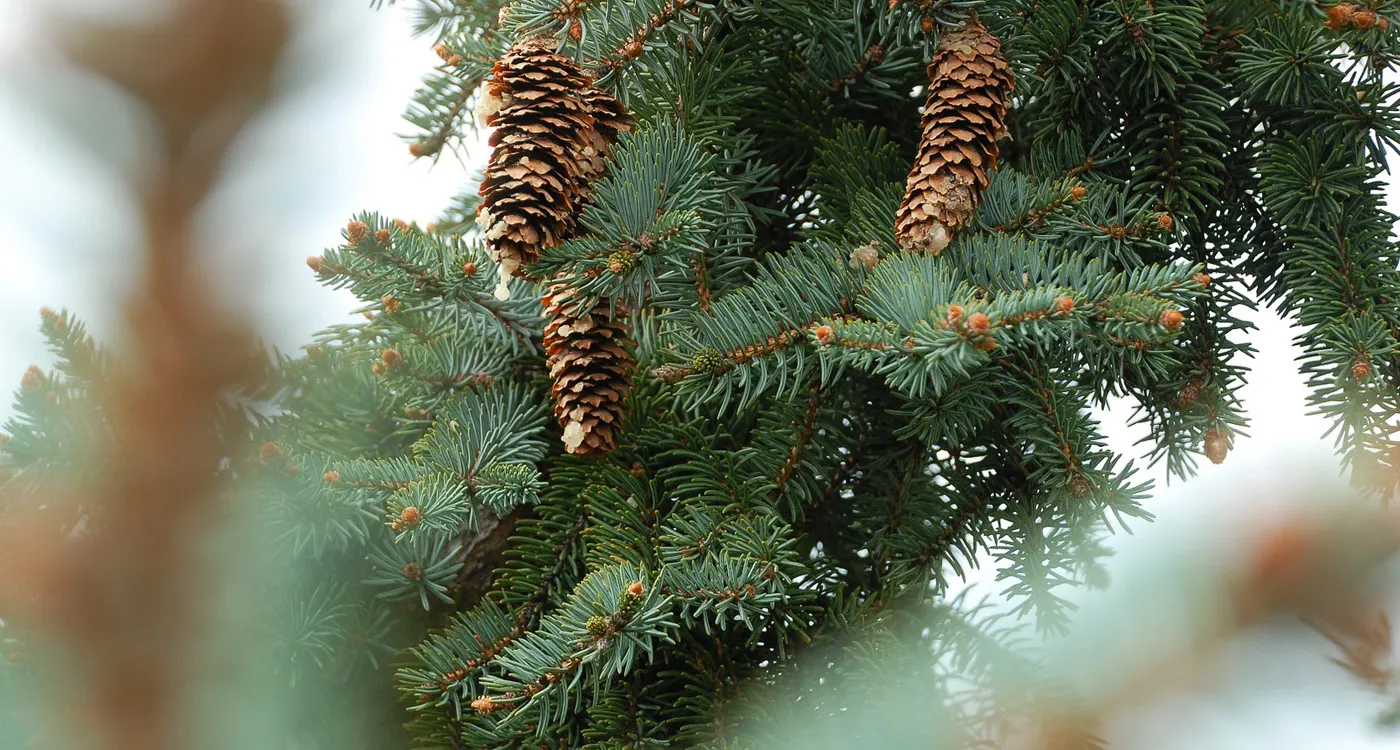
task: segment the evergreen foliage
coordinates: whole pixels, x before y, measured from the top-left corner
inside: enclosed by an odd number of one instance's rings
[[[1234,0],[958,0],[415,0],[416,26],[444,59],[409,106],[412,153],[427,158],[483,133],[471,115],[494,64],[517,40],[542,35],[628,108],[636,127],[620,136],[568,239],[529,265],[501,300],[469,188],[437,223],[424,228],[366,213],[347,224],[344,243],[308,261],[320,281],[363,299],[363,321],[327,328],[299,356],[278,356],[264,388],[229,399],[229,473],[260,499],[287,559],[304,568],[284,610],[300,635],[281,645],[290,680],[313,672],[396,680],[412,748],[782,747],[790,740],[765,736],[764,712],[830,717],[853,692],[875,701],[914,690],[976,742],[993,743],[1000,728],[980,720],[978,689],[1002,660],[1023,660],[1014,629],[948,593],[970,565],[993,564],[1013,609],[1047,633],[1066,629],[1065,587],[1097,581],[1104,534],[1137,518],[1150,485],[1107,447],[1090,409],[1131,404],[1172,476],[1189,477],[1203,452],[1218,460],[1245,426],[1238,396],[1251,348],[1243,312],[1263,300],[1297,317],[1312,407],[1326,416],[1359,483],[1389,498],[1400,466],[1392,431],[1400,406],[1400,271],[1379,174],[1400,137],[1390,0],[1368,4],[1369,25],[1312,3],[1263,4]],[[918,145],[928,62],[942,37],[976,19],[1000,42],[1015,78],[998,165],[970,222],[937,257],[899,250],[894,219]],[[567,456],[550,409],[541,297],[551,282],[628,318],[637,364],[616,451],[602,457]],[[45,312],[43,324],[60,369],[26,373],[0,455],[0,471],[13,488],[60,480],[109,435],[80,405],[104,375],[104,353],[69,315]],[[904,648],[934,657],[933,676],[894,675],[862,668]]]

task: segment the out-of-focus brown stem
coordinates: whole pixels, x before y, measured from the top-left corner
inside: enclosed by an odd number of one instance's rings
[[[194,263],[192,221],[218,174],[226,151],[241,128],[259,110],[288,31],[286,12],[277,0],[182,0],[160,24],[145,28],[88,28],[69,41],[72,59],[124,88],[144,105],[156,124],[162,147],[133,190],[139,198],[147,245],[142,280],[128,308],[125,357],[99,401],[116,438],[92,485],[71,499],[95,518],[90,534],[66,538],[30,517],[1,530],[0,546],[22,551],[6,557],[0,570],[0,593],[6,614],[16,613],[28,627],[58,637],[71,652],[74,705],[63,710],[87,744],[112,750],[166,750],[190,745],[178,735],[181,686],[197,618],[199,551],[220,496],[218,467],[225,453],[214,430],[220,401],[230,387],[254,375],[249,334],[221,311]]]

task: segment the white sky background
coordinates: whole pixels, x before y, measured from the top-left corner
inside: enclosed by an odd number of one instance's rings
[[[467,170],[449,153],[435,166],[411,158],[398,134],[411,128],[400,116],[423,74],[439,61],[425,40],[411,38],[407,9],[370,10],[368,0],[302,0],[297,4],[313,21],[296,41],[288,76],[291,93],[243,145],[231,185],[207,230],[219,252],[210,258],[232,300],[243,306],[272,342],[285,350],[304,344],[315,329],[347,319],[354,298],[317,285],[304,258],[339,243],[345,221],[362,209],[427,224],[467,181]],[[129,12],[131,3],[120,0],[0,0],[0,421],[11,413],[10,394],[29,363],[52,364],[37,331],[39,306],[68,307],[101,335],[114,329],[137,234],[118,180],[69,129],[73,123],[125,170],[140,164],[140,142],[121,101],[108,90],[61,70],[34,22],[39,9],[57,7]],[[1147,716],[1135,731],[1119,733],[1116,747],[1271,748],[1375,748],[1400,746],[1400,736],[1373,735],[1367,724],[1377,705],[1326,660],[1321,642],[1270,636],[1253,639],[1232,658],[1225,689]],[[1256,315],[1258,357],[1245,396],[1253,436],[1238,440],[1225,465],[1203,465],[1199,479],[1160,487],[1148,506],[1160,519],[1137,527],[1124,558],[1172,539],[1205,538],[1227,548],[1241,529],[1256,528],[1300,478],[1334,475],[1336,463],[1321,419],[1304,415],[1305,386],[1296,369],[1290,329],[1274,313]],[[1124,411],[1101,415],[1113,447],[1130,458],[1143,455]],[[471,169],[482,165],[487,151],[479,143],[463,159]],[[1144,474],[1161,478],[1160,466]]]

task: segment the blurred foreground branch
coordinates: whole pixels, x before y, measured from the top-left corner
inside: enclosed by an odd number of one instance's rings
[[[150,114],[159,148],[130,187],[139,200],[146,243],[141,280],[127,307],[126,357],[114,363],[108,382],[97,384],[96,405],[106,416],[116,439],[90,484],[38,502],[0,504],[9,514],[0,543],[0,613],[24,627],[59,638],[71,652],[76,705],[62,715],[87,721],[79,729],[92,746],[123,750],[159,750],[183,745],[176,734],[180,689],[188,664],[181,661],[199,615],[193,606],[201,534],[218,511],[222,462],[229,456],[215,429],[223,394],[256,374],[252,335],[223,311],[199,271],[193,238],[195,215],[217,179],[231,143],[264,103],[289,28],[287,15],[277,0],[184,0],[157,25],[141,28],[88,27],[64,40],[73,60],[126,90]],[[81,530],[65,535],[40,512],[53,504],[72,508],[82,516]]]

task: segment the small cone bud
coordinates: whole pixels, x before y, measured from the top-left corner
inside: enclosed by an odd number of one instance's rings
[[[1087,188],[1082,185],[1076,185],[1070,189],[1070,198],[1076,201],[1083,199],[1087,194]]]
[[[1158,216],[1157,222],[1160,229],[1164,231],[1170,231],[1172,228],[1174,223],[1172,218],[1169,214],[1163,213]]]
[[[295,476],[299,475],[300,471],[299,467],[294,464],[288,464],[284,469],[285,473],[290,476]]]
[[[380,358],[386,368],[391,368],[397,366],[402,362],[402,356],[400,352],[395,349],[390,348],[382,351]]]
[[[323,473],[323,481],[328,484],[335,485],[339,483],[340,479],[340,475],[338,471],[331,470]]]
[[[1368,379],[1371,373],[1371,359],[1369,355],[1365,353],[1358,353],[1354,359],[1351,368],[1351,373],[1353,378],[1358,381]]]
[[[474,276],[477,270],[477,265],[473,262],[469,261],[464,263],[462,268],[462,272],[465,277],[469,277]]]
[[[382,245],[390,242],[392,235],[390,231],[386,228],[383,228],[375,232],[374,237],[375,242]]]
[[[393,294],[389,293],[381,297],[381,303],[385,310],[390,313],[395,313],[402,309],[402,302],[395,298]]]
[[[283,450],[274,442],[269,441],[263,443],[259,449],[259,459],[265,464],[269,464],[281,460],[283,456]]]
[[[410,231],[410,225],[404,220],[400,218],[395,218],[392,223],[399,231],[405,233]]]
[[[581,22],[577,18],[573,18],[570,23],[568,33],[571,40],[576,42],[581,40],[583,30]]]
[[[987,315],[980,313],[974,313],[967,318],[967,330],[974,335],[980,336],[988,333],[990,329],[990,321]]]
[[[35,365],[31,365],[25,372],[21,379],[21,389],[30,390],[39,387],[44,382],[44,376],[42,371]]]
[[[452,54],[454,55],[449,56],[446,62],[449,66],[455,66],[460,65],[463,59],[460,55]]]
[[[442,60],[447,60],[451,53],[445,44],[440,43],[434,46],[434,51]]]
[[[1215,464],[1221,464],[1225,460],[1229,450],[1228,439],[1223,431],[1217,426],[1207,431],[1204,440],[1204,451],[1209,460]]]
[[[1339,3],[1326,9],[1327,20],[1325,25],[1329,28],[1336,30],[1344,29],[1350,25],[1356,7],[1348,3]]]
[[[386,369],[381,362],[373,362],[371,365],[372,372],[376,375],[382,375],[385,373]]]
[[[638,59],[643,53],[643,45],[641,41],[634,39],[623,45],[622,52],[625,56],[631,59]]]
[[[1191,381],[1184,386],[1178,395],[1177,403],[1178,409],[1185,409],[1195,404],[1199,398],[1201,391],[1201,384],[1197,381]]]
[[[422,520],[422,513],[416,506],[407,506],[401,512],[399,518],[400,522],[406,527],[412,527],[418,525]]]
[[[363,241],[369,234],[369,228],[364,222],[357,220],[353,220],[347,224],[345,232],[348,243],[352,245],[356,245]]]
[[[829,345],[835,341],[835,332],[830,326],[822,325],[815,328],[815,337],[818,343],[824,345]]]
[[[1163,312],[1159,319],[1159,324],[1164,328],[1170,331],[1175,331],[1179,330],[1184,320],[1183,314],[1179,310],[1170,309]]]
[[[1061,315],[1068,315],[1075,309],[1075,303],[1073,299],[1067,296],[1057,298],[1054,306],[1055,312]]]
[[[920,28],[923,33],[928,34],[932,33],[935,28],[935,24],[934,19],[930,16],[925,15],[921,17],[920,24]]]
[[[493,702],[489,696],[483,696],[470,701],[471,708],[479,714],[488,715],[501,709],[501,706]],[[506,7],[503,7],[501,12],[505,13]]]
[[[1376,15],[1372,12],[1368,10],[1359,10],[1352,15],[1352,26],[1359,29],[1367,29],[1371,28],[1375,25]]]
[[[628,584],[627,593],[633,597],[641,597],[645,591],[643,584],[640,582],[635,581]]]
[[[424,572],[421,564],[417,562],[409,562],[404,565],[402,569],[403,576],[410,581],[419,581],[423,579]]]
[[[408,149],[411,156],[416,157],[414,158],[423,156],[426,151],[426,147],[424,143],[420,142],[414,142],[410,144]]]
[[[956,325],[961,321],[964,311],[961,305],[953,304],[949,306],[947,317],[948,323],[951,325]]]
[[[325,269],[325,259],[319,256],[311,256],[306,259],[306,263],[313,272],[320,275]]]
[[[1196,273],[1192,277],[1194,281],[1204,287],[1209,285],[1211,282],[1211,277],[1205,273]]]

